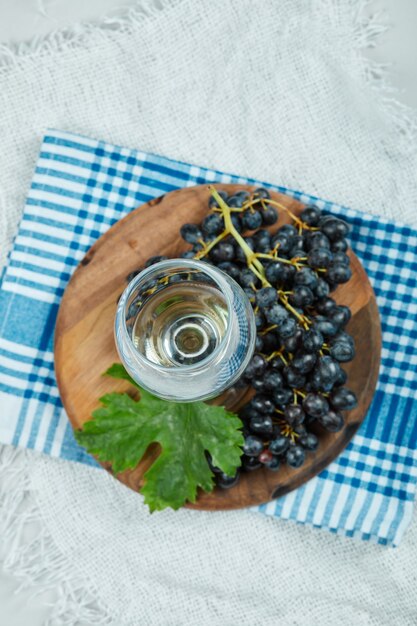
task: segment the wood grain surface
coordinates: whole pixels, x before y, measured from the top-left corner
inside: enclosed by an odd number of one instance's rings
[[[126,276],[132,271],[141,267],[150,256],[161,254],[174,258],[189,247],[179,236],[179,228],[186,222],[199,223],[206,213],[209,192],[206,186],[196,186],[175,191],[143,205],[118,222],[93,245],[79,265],[70,281],[63,297],[58,317],[55,336],[55,367],[60,394],[72,426],[77,429],[85,423],[99,404],[98,397],[112,391],[128,391],[134,398],[135,390],[126,382],[103,377],[102,373],[115,361],[119,361],[113,337],[113,327],[117,301],[126,284]],[[238,485],[228,490],[215,489],[212,493],[201,492],[196,503],[187,507],[204,510],[234,509],[267,502],[296,488],[325,468],[345,447],[365,417],[377,383],[381,346],[381,329],[375,296],[366,274],[357,257],[350,251],[352,279],[332,294],[338,303],[348,305],[352,311],[352,318],[347,329],[355,339],[357,354],[353,362],[343,365],[348,374],[348,385],[358,396],[358,407],[347,414],[345,428],[338,433],[320,432],[320,445],[317,452],[308,454],[306,462],[298,470],[283,465],[277,473],[264,470],[243,474]],[[144,474],[159,452],[158,445],[152,445],[138,467],[117,475],[118,479],[136,491],[141,487]],[[272,198],[282,203],[295,214],[299,214],[304,206],[294,198],[272,192]],[[232,193],[238,189],[253,189],[249,186],[218,184],[217,188]],[[269,229],[273,231],[291,219],[282,210],[279,222]],[[102,466],[111,471],[109,463]]]

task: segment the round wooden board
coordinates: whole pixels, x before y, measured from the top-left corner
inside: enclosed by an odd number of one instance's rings
[[[71,423],[75,429],[82,427],[99,404],[98,398],[111,391],[136,393],[128,383],[101,376],[114,361],[119,361],[113,338],[113,325],[117,301],[126,284],[126,275],[140,267],[151,256],[158,254],[176,257],[189,247],[179,237],[179,228],[186,222],[199,223],[206,213],[209,192],[206,186],[196,186],[175,191],[144,204],[117,223],[92,246],[76,270],[64,294],[58,316],[55,338],[55,367],[60,394]],[[322,432],[318,451],[308,455],[305,464],[297,470],[284,465],[277,473],[263,470],[243,474],[238,485],[230,490],[215,489],[212,493],[200,492],[197,502],[189,507],[204,510],[223,510],[250,506],[267,502],[296,488],[325,468],[345,447],[365,417],[377,383],[381,346],[381,329],[375,296],[364,269],[355,255],[349,251],[353,275],[348,284],[340,286],[333,295],[338,302],[348,305],[353,313],[348,329],[356,341],[357,355],[353,362],[346,364],[349,387],[356,392],[359,407],[347,414],[344,430],[334,434]],[[136,469],[117,475],[119,480],[136,491],[141,487],[143,475],[158,453],[157,446],[152,446]],[[272,193],[272,197],[286,206],[296,215],[304,208],[300,202],[282,194]],[[216,188],[226,190],[229,194],[241,188],[254,189],[248,186],[218,184]],[[279,222],[269,230],[275,230],[290,219],[285,212],[281,211]],[[103,465],[111,472],[110,464]]]

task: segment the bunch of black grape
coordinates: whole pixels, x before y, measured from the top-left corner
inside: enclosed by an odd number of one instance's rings
[[[266,189],[260,188],[251,193],[245,190],[239,191],[228,197],[227,192],[211,189],[209,212],[200,224],[184,224],[180,230],[182,238],[192,246],[181,257],[199,259],[216,266],[239,283],[247,295],[254,309],[257,332],[255,352],[239,384],[253,387],[255,393],[239,414],[243,425],[244,443],[241,470],[250,471],[264,467],[276,472],[283,462],[296,469],[303,464],[307,453],[317,449],[322,431],[338,432],[344,425],[343,413],[357,406],[355,394],[345,386],[347,376],[341,365],[353,359],[355,355],[354,339],[344,330],[351,317],[349,307],[337,304],[330,294],[341,284],[349,281],[351,274],[346,237],[349,231],[348,225],[338,217],[323,214],[317,206],[307,206],[298,217],[271,197]],[[240,470],[233,476],[227,476],[211,465],[218,485],[226,489],[239,481]],[[272,233],[264,227],[273,226],[278,220],[278,209],[290,216],[290,221]],[[146,267],[166,258],[158,255],[147,260]]]
[[[347,237],[349,226],[339,218],[323,214],[317,206],[307,206],[298,217],[272,198],[266,189],[258,188],[251,195],[244,189],[228,197],[225,192],[213,190],[209,203],[210,211],[200,224],[184,224],[180,234],[192,247],[181,256],[185,258],[196,258],[216,266],[228,274],[242,286],[254,309],[257,331],[255,352],[239,384],[252,386],[256,393],[240,412],[244,436],[242,470],[251,471],[263,466],[276,472],[283,461],[295,469],[302,465],[308,452],[318,449],[320,431],[340,431],[344,424],[343,412],[357,406],[356,396],[345,386],[347,375],[340,365],[353,359],[355,354],[353,338],[344,330],[352,314],[347,306],[337,305],[331,294],[339,284],[348,282],[351,276]],[[214,468],[219,486],[226,487],[234,486],[239,478],[239,472],[233,477],[224,476]],[[274,225],[278,219],[278,208],[291,219],[272,234],[265,227]]]

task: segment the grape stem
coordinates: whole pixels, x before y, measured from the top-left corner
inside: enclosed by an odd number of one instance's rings
[[[264,267],[258,257],[248,245],[244,239],[235,228],[231,219],[231,209],[223,199],[214,187],[210,185],[209,190],[211,194],[216,201],[223,215],[225,227],[224,232],[220,235],[207,246],[204,251],[197,253],[196,258],[200,258],[204,255],[225,236],[230,235],[234,238],[241,248],[246,256],[249,269],[254,273],[261,282],[263,287],[272,287],[271,283],[266,279]],[[283,291],[278,290],[278,297],[285,307],[288,310],[296,317],[306,330],[310,327],[307,319],[299,314],[289,303]],[[309,228],[300,220],[294,215],[283,205],[269,199],[263,199],[259,198],[244,206],[247,208],[256,202],[263,200],[279,207],[286,211],[297,223],[302,224],[303,228]],[[271,258],[266,255],[266,258]]]
[[[279,420],[279,424],[281,427],[281,435],[291,439],[294,444],[297,437],[298,439],[299,435],[299,434],[295,432],[289,424],[283,420]]]
[[[215,239],[208,244],[207,245],[204,241],[204,248],[195,255],[195,258],[198,260],[202,258],[207,255],[209,251],[223,239],[229,234],[225,231],[222,232],[222,233],[218,235]]]
[[[297,318],[306,330],[308,330],[309,326],[309,324],[305,317],[301,315],[289,304],[288,299],[284,292],[278,290],[278,294],[281,300],[284,304],[287,309]]]
[[[258,270],[254,265],[253,263],[249,263],[248,266],[248,267],[255,275],[260,281],[261,279],[262,285],[263,287],[269,285],[266,280],[262,273],[258,271]]]
[[[287,360],[283,355],[284,348],[281,348],[280,350],[272,352],[266,359],[268,361],[272,360],[274,358],[278,357],[283,361],[285,365],[288,365],[288,361]]]
[[[299,395],[303,398],[307,397],[306,396],[306,393],[303,392],[298,389],[294,389],[294,392]]]
[[[271,257],[270,255],[262,253],[256,253],[253,255],[257,258],[264,258],[269,260],[270,261],[274,261],[286,264],[294,265],[298,270],[300,266],[298,264],[299,259],[294,260],[294,259],[290,260],[281,258],[282,257],[275,256]]]
[[[243,204],[242,209],[243,210],[250,208],[257,204],[261,203],[262,208],[265,209],[265,203],[272,205],[286,212],[294,221],[298,225],[301,230],[304,229],[311,230],[312,228],[310,227],[301,220],[284,205],[280,203],[269,198],[256,198],[247,203]]]
[[[261,280],[263,286],[270,286],[266,279],[263,265],[254,257],[253,250],[248,245],[244,239],[235,228],[231,219],[231,209],[219,194],[215,188],[209,185],[210,192],[217,202],[222,211],[225,225],[225,233],[232,235],[244,252],[247,259],[249,269]]]
[[[274,325],[269,326],[261,331],[260,334],[260,335],[264,335],[273,330],[277,328],[277,324],[272,324]]]

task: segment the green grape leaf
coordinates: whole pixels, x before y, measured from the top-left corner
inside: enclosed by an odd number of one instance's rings
[[[160,399],[138,386],[120,364],[115,364],[105,373],[113,377],[126,379],[140,389],[140,401],[133,400],[127,393],[110,393],[100,398],[102,406],[93,412],[92,419],[84,424],[83,429],[75,432],[76,441],[103,462],[110,462],[115,473],[136,467],[151,443],[158,443],[161,447],[160,454],[144,475],[144,485],[140,491],[151,511],[167,508],[179,509],[186,501],[195,502],[198,486],[208,493],[214,489],[213,475],[206,458],[205,451],[210,453],[214,465],[229,475],[233,475],[240,465],[241,447],[243,443],[240,418],[223,407],[209,405],[203,402],[179,403]]]

